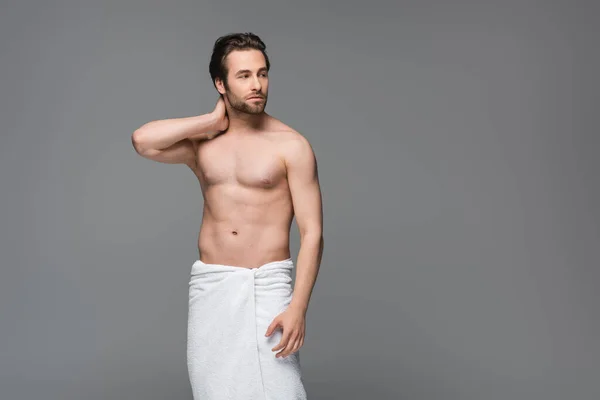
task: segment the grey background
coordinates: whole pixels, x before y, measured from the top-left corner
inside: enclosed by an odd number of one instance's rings
[[[213,110],[217,95],[207,72],[213,40],[228,32],[253,31],[265,40],[272,63],[268,112],[304,134],[312,143],[318,160],[324,203],[326,250],[308,313],[306,343],[301,350],[303,374],[310,399],[441,399],[445,400],[600,399],[598,295],[600,226],[598,170],[598,7],[594,1],[492,1],[310,2],[87,1],[3,2],[0,17],[1,57],[0,228],[0,399],[191,399],[185,359],[188,277],[197,254],[196,243],[203,203],[198,182],[186,166],[155,163],[136,155],[129,140],[134,129],[149,120],[195,115]],[[292,239],[294,261],[299,247],[296,224]]]

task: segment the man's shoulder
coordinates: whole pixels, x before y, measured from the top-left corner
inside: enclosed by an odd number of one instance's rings
[[[286,124],[277,119],[273,119],[273,121],[269,130],[269,136],[275,140],[283,145],[288,146],[300,146],[308,144],[308,139],[301,133],[297,130]]]
[[[304,160],[312,160],[314,157],[314,153],[311,145],[308,139],[302,133],[286,124],[276,119],[273,119],[268,134],[270,138],[276,145],[278,152],[282,158],[284,163],[286,166],[292,163],[304,163]]]
[[[281,153],[287,158],[299,152],[312,152],[312,148],[307,138],[297,130],[288,127],[285,129],[279,129],[272,132],[272,137]]]

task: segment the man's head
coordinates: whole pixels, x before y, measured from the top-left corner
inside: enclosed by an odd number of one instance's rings
[[[226,98],[234,109],[241,112],[251,114],[259,114],[263,112],[267,102],[268,92],[268,73],[270,69],[270,63],[266,51],[266,47],[262,40],[256,35],[251,33],[233,33],[219,38],[215,42],[209,68],[210,74],[216,89]],[[249,99],[254,96],[259,96],[261,100]]]

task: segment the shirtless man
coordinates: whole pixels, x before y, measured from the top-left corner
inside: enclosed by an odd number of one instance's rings
[[[286,357],[295,352],[303,345],[305,332],[305,315],[321,262],[323,247],[322,220],[322,201],[315,156],[307,139],[296,131],[265,112],[268,94],[270,64],[263,43],[257,36],[250,34],[230,34],[220,38],[215,44],[210,65],[210,71],[213,83],[220,96],[213,111],[203,115],[181,118],[152,121],[141,126],[132,134],[132,142],[137,154],[157,162],[186,164],[198,178],[204,200],[203,215],[198,241],[199,259],[206,263],[256,268],[270,262],[290,258],[289,235],[292,221],[295,215],[301,239],[296,265],[296,278],[291,304],[273,320],[265,333],[268,337],[278,326],[282,331],[281,342],[271,350],[279,352],[276,357]]]

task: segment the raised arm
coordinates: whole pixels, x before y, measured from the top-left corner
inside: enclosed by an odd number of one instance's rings
[[[155,161],[174,164],[181,163],[193,166],[196,158],[193,140],[211,139],[219,133],[227,129],[228,121],[225,111],[225,106],[221,97],[214,110],[206,114],[189,117],[158,120],[149,122],[134,131],[131,138],[133,146],[138,154],[144,157]]]

